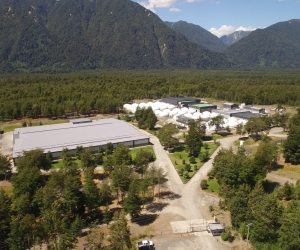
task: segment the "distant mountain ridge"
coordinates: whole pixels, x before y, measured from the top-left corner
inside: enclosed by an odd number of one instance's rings
[[[135,2],[128,0],[4,0],[0,2],[0,72],[61,72],[88,69],[152,69],[175,68],[220,69],[230,68],[232,64],[224,54],[212,52],[194,43],[189,42],[183,35],[169,28],[153,13]]]
[[[226,55],[234,61],[238,63],[240,67],[247,68],[300,68],[300,18],[277,23],[266,28],[253,31],[246,37],[228,47],[225,51]]]
[[[250,31],[246,31],[238,30],[240,31],[236,31],[228,35],[225,35],[221,37],[220,38],[221,41],[228,46],[230,46],[232,44],[237,42],[241,39],[247,36],[252,32]]]
[[[218,37],[214,35],[210,32],[198,25],[192,24],[193,23],[188,23],[184,21],[172,22],[165,21],[166,26],[167,25],[174,30],[179,32],[183,34],[189,41],[194,42],[200,45],[209,50],[217,52],[223,52],[226,48],[227,47]]]

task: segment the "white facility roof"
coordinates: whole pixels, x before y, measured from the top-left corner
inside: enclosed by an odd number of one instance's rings
[[[149,136],[145,135],[129,124],[123,121],[111,118],[91,122],[74,124],[70,122],[70,123],[59,124],[20,128],[14,130],[14,135],[13,158],[18,157],[22,152],[38,148],[44,149],[44,152],[60,152],[63,148],[67,148],[70,150],[74,149],[78,146],[88,147],[93,146],[105,145],[110,142],[113,143],[117,143],[145,139],[149,139]]]

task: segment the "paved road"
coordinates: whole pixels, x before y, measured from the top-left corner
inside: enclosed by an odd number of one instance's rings
[[[221,146],[214,153],[209,161],[205,163],[187,184],[183,184],[166,152],[159,142],[158,138],[152,135],[148,134],[150,137],[150,141],[153,145],[157,160],[154,164],[157,166],[163,167],[168,174],[168,181],[166,184],[171,191],[181,196],[181,198],[171,201],[169,206],[163,210],[163,213],[178,213],[186,219],[188,220],[201,218],[208,219],[212,219],[207,217],[208,206],[218,201],[218,198],[202,192],[200,188],[200,180],[207,178],[207,173],[211,170],[213,159],[221,148],[230,148],[239,137],[240,136],[234,136],[226,138],[220,140]],[[184,249],[195,249],[194,244],[198,245],[196,249],[202,250],[211,249],[209,250],[220,249],[230,249],[224,245],[209,234],[205,233],[199,233],[197,237],[192,240],[183,240],[180,244],[186,243]],[[167,249],[183,249],[183,248],[171,247]]]

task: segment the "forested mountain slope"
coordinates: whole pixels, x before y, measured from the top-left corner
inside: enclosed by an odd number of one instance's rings
[[[25,71],[46,72],[72,71],[86,69],[120,68],[125,69],[175,68],[221,69],[230,67],[230,63],[225,55],[209,51],[198,45],[189,42],[185,37],[166,26],[155,14],[136,3],[129,0],[25,0],[2,0],[0,4],[0,71],[5,72]]]
[[[277,23],[265,29],[258,29],[252,32],[246,37],[238,42],[228,47],[225,51],[228,57],[239,63],[242,67],[279,68],[300,68],[300,19],[295,19],[289,21]]]
[[[167,22],[167,21],[164,23],[174,30],[179,32],[186,36],[186,37],[189,41],[194,42],[212,51],[221,52],[223,52],[226,48],[227,47],[219,38],[203,28],[197,25],[183,21],[173,22]]]

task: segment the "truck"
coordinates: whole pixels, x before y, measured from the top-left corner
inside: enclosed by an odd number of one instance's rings
[[[137,243],[138,247],[139,250],[155,250],[155,247],[153,242],[148,240],[142,240],[142,241]]]

